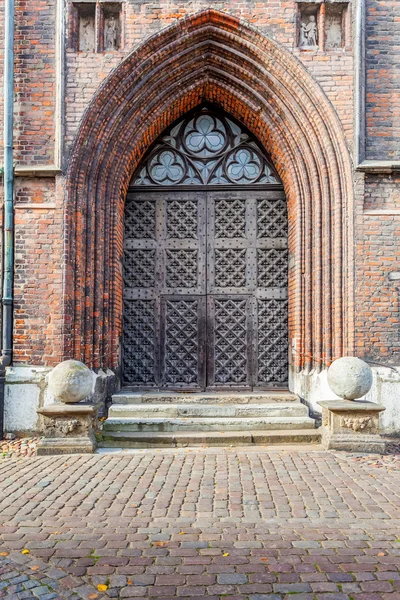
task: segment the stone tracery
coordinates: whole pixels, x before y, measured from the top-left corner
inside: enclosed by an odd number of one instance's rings
[[[131,184],[135,186],[209,184],[214,185],[231,184],[249,184],[281,183],[265,155],[240,127],[231,120],[222,116],[217,117],[204,107],[199,115],[191,116],[174,126],[160,141],[150,154],[145,164]]]

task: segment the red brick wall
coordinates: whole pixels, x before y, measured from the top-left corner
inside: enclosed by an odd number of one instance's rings
[[[59,361],[62,313],[63,215],[61,211],[61,199],[56,194],[54,181],[39,179],[21,179],[18,183],[17,202],[26,206],[16,209],[16,305],[15,362],[52,363]],[[17,6],[17,90],[16,157],[20,164],[51,164],[54,159],[55,69],[55,0],[45,3],[35,0],[24,2],[19,0]],[[101,82],[122,59],[142,42],[188,13],[188,6],[184,1],[157,6],[129,1],[125,5],[124,47],[119,53],[76,53],[67,42],[65,82],[65,138],[64,155],[68,161],[70,150],[84,112]],[[261,4],[255,1],[243,3],[221,2],[218,8],[251,23],[293,52],[320,84],[339,114],[350,146],[352,137],[352,86],[353,64],[351,46],[337,51],[301,51],[296,48],[296,2],[280,0]],[[189,12],[193,13],[207,7],[209,3],[201,0],[190,6]],[[52,194],[57,208],[27,208],[31,203],[52,204]],[[317,344],[316,352],[321,353],[321,344]]]
[[[65,234],[64,205],[64,178],[17,178],[16,199],[15,362],[52,365],[62,357],[63,296],[71,291],[63,288],[64,240]],[[398,207],[400,178],[368,176],[358,197],[356,229],[356,264],[346,264],[345,284],[354,271],[356,279],[355,297],[357,316],[355,331],[358,354],[398,362],[399,331],[397,323],[398,297],[394,282],[388,282],[388,273],[397,269],[400,216],[366,215],[365,210]],[[16,123],[15,136],[16,162],[27,165],[49,165],[54,163],[56,76],[55,52],[56,0],[16,0]],[[367,158],[400,160],[400,123],[399,74],[400,52],[398,38],[400,7],[398,0],[367,0],[368,13],[367,28],[369,39],[367,46]],[[120,61],[147,39],[178,19],[207,7],[210,2],[201,0],[189,4],[183,0],[157,4],[127,0],[125,6],[124,48],[117,53],[78,53],[68,48],[66,52],[64,162],[67,167],[73,142],[85,111],[99,86]],[[214,7],[249,22],[293,52],[322,88],[336,111],[349,148],[353,147],[353,55],[350,31],[346,49],[326,51],[306,51],[296,48],[295,1],[289,0],[235,2],[230,0],[217,3]],[[3,4],[0,0],[0,58],[2,62],[3,26]],[[333,270],[339,248],[335,247],[331,258]],[[325,220],[330,215],[324,211],[322,216]],[[0,118],[2,123],[2,106],[0,102]]]
[[[356,227],[357,250],[356,255],[356,347],[359,355],[369,360],[384,364],[400,364],[399,285],[388,277],[390,273],[399,271],[400,249],[400,175],[374,175],[366,175],[358,201]],[[400,36],[400,3],[396,0],[367,0],[366,79],[366,160],[400,160]]]
[[[55,178],[16,178],[15,182],[15,295],[14,356],[15,362],[38,364],[56,363],[61,358],[62,241],[63,237],[62,214],[62,190],[57,191]],[[54,163],[55,133],[55,45],[56,27],[55,22],[56,0],[15,0],[15,47],[14,162],[20,165],[48,165]],[[4,2],[0,2],[0,84],[3,89]],[[3,105],[1,101],[0,107],[1,131],[0,136],[1,148],[3,141]],[[54,208],[45,208],[44,203],[54,205]],[[29,203],[37,208],[28,208]]]
[[[396,0],[367,0],[367,79],[366,83],[367,99],[367,136],[366,153],[368,159],[383,160],[400,160],[400,72],[399,68],[400,60],[400,2]]]
[[[368,175],[365,179],[364,204],[357,218],[357,271],[356,336],[356,346],[358,355],[368,360],[375,361],[385,364],[400,364],[400,324],[399,320],[400,312],[399,296],[400,292],[400,281],[391,281],[388,275],[392,272],[400,272],[400,175]]]
[[[388,174],[386,175],[367,175],[365,179],[365,186],[364,209],[367,210],[392,210],[390,209],[400,210],[400,175],[392,174]]]
[[[63,196],[62,181],[42,178],[27,178],[23,177],[16,180],[15,227],[15,253],[14,356],[15,362],[35,364],[55,364],[62,359],[62,275],[63,219],[62,204]]]
[[[296,365],[326,363],[352,348],[352,331],[348,325],[353,305],[348,293],[352,273],[342,257],[352,260],[351,167],[343,129],[331,104],[301,64],[283,49],[238,19],[209,10],[164,30],[120,65],[96,96],[85,116],[74,146],[68,180],[67,225],[69,230],[66,283],[69,291],[66,310],[71,317],[72,334],[66,351],[90,363],[98,356],[107,356],[108,366],[115,366],[121,329],[121,284],[120,269],[123,199],[131,175],[143,153],[162,131],[185,111],[195,107],[202,100],[216,103],[244,123],[260,140],[271,154],[285,187],[289,202],[290,246],[294,257],[289,286],[291,297],[290,329],[296,344]],[[103,264],[111,270],[104,278]]]
[[[56,0],[16,0],[15,59],[15,159],[19,164],[36,165],[44,165],[54,161],[55,112],[55,93],[56,89],[55,68],[55,46],[56,28],[55,24],[56,6]]]
[[[56,0],[15,0],[15,61],[14,65],[15,97],[14,115],[15,119],[14,136],[15,162],[19,164],[46,164],[54,160],[55,77],[55,33],[56,29],[55,10]],[[3,90],[4,32],[4,2],[0,1],[0,89]],[[0,92],[0,145],[1,153],[0,164],[3,163],[2,149],[3,139],[3,94]]]
[[[351,43],[351,31],[348,32],[349,43],[346,49],[332,50],[326,52],[318,51],[301,50],[296,47],[296,3],[292,0],[279,0],[260,3],[256,0],[238,3],[231,0],[218,3],[218,9],[245,20],[292,51],[299,58],[322,87],[337,110],[346,133],[349,144],[352,145],[353,119],[353,57]],[[186,15],[208,8],[211,4],[206,0],[199,0],[188,5],[184,0],[165,3],[160,3],[157,7],[146,2],[135,2],[128,0],[125,5],[125,43],[120,52],[102,54],[78,53],[68,48],[67,55],[66,133],[67,153],[76,132],[83,113],[93,95],[102,81],[120,61],[145,40]]]

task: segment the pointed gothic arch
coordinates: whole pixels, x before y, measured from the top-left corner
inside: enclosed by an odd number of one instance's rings
[[[352,248],[352,196],[351,159],[337,114],[322,90],[298,60],[279,44],[235,17],[210,9],[183,19],[152,37],[133,52],[108,76],[87,108],[75,140],[67,176],[64,329],[64,357],[76,357],[93,367],[118,368],[122,310],[122,283],[121,268],[124,202],[130,178],[144,154],[159,135],[180,116],[204,102],[214,103],[246,126],[266,149],[283,183],[288,201],[289,223],[289,319],[293,369],[319,368],[353,349]]]
[[[155,388],[200,391],[224,390],[235,391],[288,387],[288,232],[287,203],[280,180],[265,150],[245,127],[214,106],[206,104],[184,115],[161,135],[149,150],[132,177],[127,196],[124,215],[123,310],[121,377],[123,385],[142,390]]]

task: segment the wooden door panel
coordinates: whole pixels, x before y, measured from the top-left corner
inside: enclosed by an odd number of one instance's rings
[[[158,308],[156,299],[138,299],[124,298],[122,361],[124,383],[135,388],[148,387],[156,387],[161,379],[158,371],[159,359]]]
[[[247,389],[252,385],[253,374],[252,355],[252,340],[253,336],[252,319],[252,297],[237,294],[233,295],[210,295],[207,299],[207,320],[208,324],[207,339],[207,385],[209,389],[220,389],[224,388]]]
[[[288,375],[287,292],[288,262],[286,200],[282,191],[234,189],[207,192],[207,292],[211,297],[208,302],[208,386],[271,387],[287,384]]]
[[[194,391],[204,389],[206,373],[206,296],[175,295],[177,296],[164,296],[161,300],[161,337],[160,341],[161,355],[161,387],[166,387],[171,389],[190,390]]]
[[[250,389],[253,384],[253,319],[254,303],[253,294],[256,287],[256,203],[251,192],[244,189],[238,190],[207,192],[207,292],[210,296],[208,303],[208,372],[207,383],[210,388],[233,387],[240,389]]]
[[[213,389],[244,389],[283,386],[287,384],[288,359],[287,300],[287,277],[288,259],[286,201],[283,192],[276,190],[248,190],[244,188],[203,192],[193,190],[146,192],[128,194],[125,216],[124,263],[123,370],[125,384],[139,388],[145,387],[196,390],[204,389],[205,385]]]
[[[283,192],[275,191],[269,191],[256,196],[256,222],[257,226],[256,257],[257,286],[255,292],[256,299],[254,317],[254,386],[262,388],[281,387],[286,387],[288,380],[288,249],[287,226],[287,210],[286,199]]]
[[[206,196],[204,192],[194,192],[162,193],[159,237],[161,249],[160,261],[162,261],[161,281],[162,293],[173,294],[206,294],[206,264]]]
[[[255,204],[245,190],[237,191],[209,192],[207,196],[207,294],[245,294],[255,289],[255,270],[256,266],[255,243]]]
[[[160,365],[159,346],[160,304],[157,286],[158,277],[157,272],[158,265],[157,256],[158,249],[156,231],[158,194],[129,194],[125,206],[125,223],[123,277],[124,285],[123,309],[123,319],[122,363],[124,383],[134,387],[156,387],[160,380],[159,363]]]
[[[255,316],[255,343],[256,351],[254,357],[254,361],[255,385],[259,387],[286,387],[288,376],[288,321],[287,317],[288,309],[288,302],[286,298],[257,299],[257,310]]]
[[[204,192],[174,192],[136,192],[128,194],[125,212],[124,267],[123,272],[124,282],[123,373],[125,384],[134,387],[184,387],[200,389],[204,387],[205,371],[205,332],[206,252],[206,196]],[[185,326],[180,329],[180,325],[184,320]],[[182,315],[177,314],[178,308],[182,311]],[[193,374],[194,364],[197,371]]]

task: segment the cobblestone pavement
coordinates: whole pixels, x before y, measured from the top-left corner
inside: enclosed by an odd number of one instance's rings
[[[35,437],[35,438],[22,437],[18,438],[6,439],[0,440],[0,458],[3,459],[9,458],[30,457],[35,456],[38,443],[40,438]]]
[[[110,597],[145,599],[204,598],[219,600],[355,600],[400,599],[400,473],[389,464],[374,468],[374,461],[364,462],[349,454],[326,452],[314,447],[269,449],[261,448],[195,449],[138,451],[103,455],[9,459],[0,462],[0,597],[49,599],[75,597],[95,600]]]

